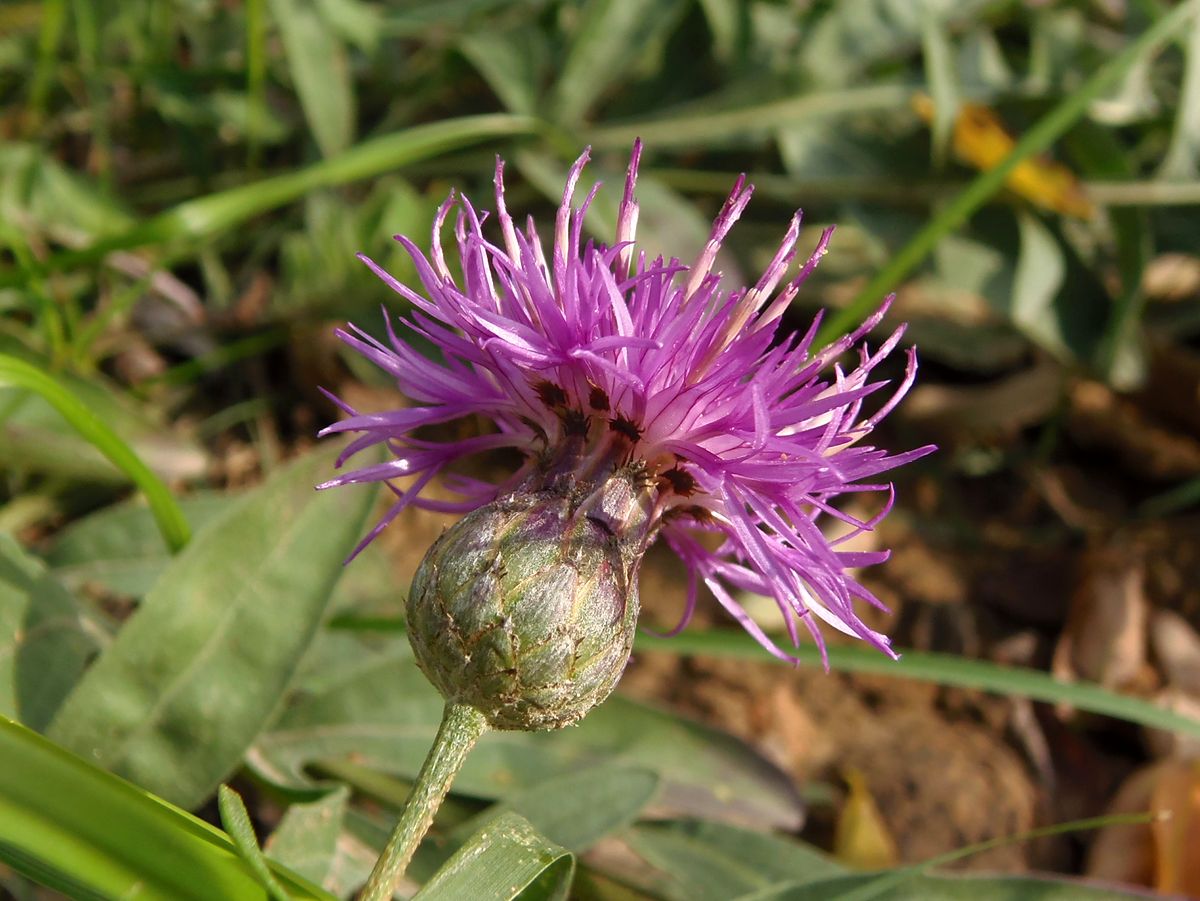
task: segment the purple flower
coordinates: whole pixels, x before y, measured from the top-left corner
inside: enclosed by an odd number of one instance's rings
[[[750,634],[774,655],[792,661],[747,613],[736,595],[744,590],[775,598],[795,645],[801,621],[825,654],[817,618],[894,656],[886,636],[869,629],[854,610],[856,600],[883,607],[850,570],[886,560],[889,552],[841,550],[855,535],[872,529],[892,507],[893,490],[879,475],[934,450],[930,446],[891,456],[862,442],[908,391],[916,374],[916,354],[909,348],[905,376],[868,415],[863,402],[889,384],[871,373],[900,343],[902,326],[872,351],[864,338],[885,317],[887,302],[859,328],[822,349],[812,347],[820,316],[804,334],[779,332],[781,317],[827,249],[832,229],[824,231],[813,253],[787,282],[802,219],[797,213],[767,270],[752,287],[729,290],[712,270],[720,246],[752,196],[752,187],[739,178],[695,264],[646,258],[634,245],[638,208],[634,194],[641,146],[633,149],[614,241],[609,247],[582,240],[582,224],[596,186],[577,209],[571,205],[588,152],[571,167],[548,256],[531,220],[519,231],[504,205],[503,163],[497,160],[495,188],[499,243],[484,234],[485,215],[452,194],[437,213],[428,257],[405,236],[396,236],[416,265],[421,291],[402,284],[364,255],[362,260],[413,308],[401,327],[437,352],[434,360],[396,334],[389,319],[387,344],[354,327],[338,332],[341,339],[392,376],[412,407],[364,415],[334,398],[349,417],[321,433],[359,433],[338,462],[383,442],[393,458],[340,475],[319,487],[384,481],[396,497],[393,506],[359,546],[359,551],[407,507],[466,513],[515,490],[572,442],[579,450],[571,458],[581,472],[607,459],[644,467],[650,540],[660,535],[688,567],[689,583],[685,609],[674,635],[691,620],[701,582]],[[524,464],[497,484],[450,470],[464,457],[508,447],[524,455]],[[883,491],[883,511],[865,522],[834,506],[839,495]],[[424,428],[464,419],[494,426],[472,436],[432,440]],[[448,267],[440,235],[455,205],[454,231],[462,274],[459,282]],[[461,499],[449,502],[421,495],[437,475]],[[836,360],[857,345],[857,365],[847,371]],[[828,537],[821,522],[830,521],[837,537]]]

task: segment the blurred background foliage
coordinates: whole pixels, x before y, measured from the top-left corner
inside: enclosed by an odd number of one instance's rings
[[[16,692],[6,712],[76,750],[99,740],[120,661],[75,681],[100,648],[139,659],[165,625],[117,630],[133,610],[171,619],[151,598],[190,590],[188,579],[254,544],[231,525],[240,517],[219,489],[243,489],[277,470],[299,526],[279,541],[306,558],[320,542],[322,515],[291,496],[305,481],[278,464],[311,445],[316,430],[335,415],[317,385],[391,404],[381,375],[336,347],[330,325],[350,320],[380,330],[380,304],[398,313],[402,303],[354,258],[364,251],[407,280],[414,270],[389,236],[422,236],[452,187],[490,209],[495,155],[508,160],[509,209],[545,215],[557,204],[567,165],[587,145],[604,188],[587,223],[601,241],[612,235],[620,179],[635,136],[647,143],[640,184],[642,242],[652,251],[690,259],[738,172],[759,190],[719,265],[734,282],[754,275],[770,258],[794,209],[802,207],[810,246],[824,224],[838,224],[832,250],[790,314],[798,328],[823,307],[842,325],[895,291],[925,374],[893,436],[896,446],[934,439],[945,449],[906,485],[894,588],[905,643],[1038,667],[1164,703],[1192,717],[1200,707],[1196,530],[1188,511],[1200,502],[1200,258],[1200,17],[1164,0],[695,0],[557,2],[305,0],[7,0],[0,8],[0,353],[18,362],[0,372],[0,529],[21,539],[1,545],[15,624],[41,603],[74,623],[42,660],[59,678],[34,699]],[[396,803],[437,716],[392,628],[405,566],[373,549],[336,589],[334,626],[307,643],[329,612],[309,590],[261,685],[225,742],[164,722],[147,729],[195,752],[163,768],[154,746],[99,760],[188,808],[210,799],[216,783],[249,762],[259,824],[283,820],[280,859],[344,894],[381,838],[379,809],[317,786],[311,767],[384,805]],[[600,710],[592,727],[550,738],[524,780],[502,748],[463,777],[475,801],[526,792],[508,806],[545,826],[536,776],[570,779],[565,763],[614,749],[631,770],[597,775],[599,796],[630,785],[579,834],[553,834],[571,852],[629,823],[655,793],[668,816],[709,817],[719,805],[702,787],[718,773],[745,799],[737,817],[758,827],[799,826],[779,773],[724,736],[619,702],[639,730]],[[772,858],[767,838],[678,821],[622,833],[659,876],[589,862],[580,883],[596,897],[733,897],[796,879],[792,870],[748,877],[716,849]],[[122,504],[130,480],[146,490],[167,540],[187,538],[153,484],[169,484],[197,537],[187,567],[170,563],[144,507]],[[1076,592],[1060,578],[1052,612],[1004,594],[1050,573],[1071,572],[1094,552],[1126,562],[1083,565]],[[1160,855],[1149,873],[1101,872],[1165,888],[1182,886],[1178,859]],[[682,731],[695,745],[691,770],[671,775],[654,766]],[[1087,805],[1051,806],[1014,823],[1103,810],[1107,787]],[[879,840],[884,864],[948,850]],[[660,875],[702,857],[721,873],[709,883]],[[1134,601],[1094,600],[1127,576],[1150,579]],[[964,594],[987,609],[984,626],[943,612]],[[373,717],[421,726],[373,740],[361,726]],[[844,794],[872,845],[871,797]],[[1175,645],[1154,644],[1160,608],[1178,619]],[[450,811],[459,842],[479,806]],[[437,522],[404,533],[420,555]],[[379,672],[409,690],[376,698]],[[1123,774],[1151,759],[1136,740]],[[54,379],[61,404],[20,363]],[[456,844],[450,841],[423,864],[427,876]],[[337,722],[351,738],[328,744],[323,730]],[[844,878],[806,857],[795,866]],[[246,601],[246,627],[267,629]],[[108,428],[79,433],[88,413]],[[995,834],[962,829],[959,844]],[[1051,862],[1079,870],[1078,852]]]

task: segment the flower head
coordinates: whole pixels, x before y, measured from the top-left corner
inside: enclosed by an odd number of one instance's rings
[[[791,660],[737,600],[741,591],[771,596],[782,612],[794,645],[802,622],[825,654],[817,619],[893,655],[887,637],[869,628],[854,610],[857,602],[883,606],[851,571],[887,559],[887,551],[845,551],[848,540],[876,526],[892,505],[892,487],[880,474],[932,451],[928,446],[892,456],[862,442],[912,386],[916,357],[910,348],[904,376],[877,400],[888,381],[871,379],[873,371],[900,343],[902,326],[872,350],[865,336],[884,319],[887,303],[852,333],[823,348],[813,348],[819,317],[804,334],[780,332],[782,315],[825,252],[833,229],[823,232],[814,251],[789,278],[802,218],[798,212],[767,269],[753,286],[730,290],[713,269],[720,246],[750,199],[752,188],[739,178],[695,264],[646,257],[635,245],[639,143],[633,148],[613,244],[606,246],[582,239],[583,221],[597,188],[573,206],[587,151],[571,166],[548,253],[532,222],[518,230],[505,205],[502,162],[496,161],[495,197],[499,242],[484,234],[485,215],[452,194],[436,215],[429,255],[404,236],[396,236],[416,265],[420,288],[404,285],[363,255],[362,260],[411,306],[402,332],[436,349],[432,359],[403,339],[389,321],[386,344],[352,326],[339,337],[394,378],[413,406],[365,415],[334,399],[349,417],[323,431],[358,433],[338,463],[376,444],[385,444],[393,458],[340,475],[320,487],[383,481],[396,500],[359,549],[408,507],[467,513],[533,487],[569,483],[580,498],[569,506],[638,547],[632,569],[645,546],[660,536],[686,564],[690,577],[685,609],[675,633],[692,618],[700,583],[770,652]],[[450,469],[463,458],[501,448],[518,451],[525,462],[504,479],[489,482]],[[885,493],[881,512],[865,522],[835,505],[839,497],[859,492]],[[438,438],[428,428],[457,420],[488,423],[469,437]],[[457,205],[453,228],[462,276],[452,275],[441,240],[445,225]],[[423,489],[438,475],[459,500],[427,498]],[[857,364],[845,369],[836,361],[856,348]]]

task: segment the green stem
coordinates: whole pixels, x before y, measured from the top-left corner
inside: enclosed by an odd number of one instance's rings
[[[358,901],[390,901],[414,853],[432,822],[434,815],[447,794],[453,779],[461,767],[468,753],[488,726],[484,715],[471,706],[447,703],[440,727],[395,828]]]
[[[878,274],[868,282],[849,304],[828,317],[813,346],[822,346],[847,331],[879,303],[883,295],[892,289],[929,254],[944,236],[965,222],[994,195],[1021,161],[1046,149],[1073,126],[1087,111],[1089,105],[1113,85],[1137,61],[1171,36],[1200,7],[1195,0],[1190,0],[1176,7],[1153,24],[1140,36],[1102,66],[1076,90],[1067,96],[1022,137],[1005,160],[977,177],[904,246]]]

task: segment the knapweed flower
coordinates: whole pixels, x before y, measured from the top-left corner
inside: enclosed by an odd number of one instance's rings
[[[801,622],[825,654],[818,620],[892,655],[887,637],[869,628],[854,610],[856,602],[882,606],[852,571],[887,559],[887,552],[843,549],[857,534],[872,529],[892,506],[892,488],[879,475],[931,451],[930,446],[892,456],[862,442],[912,386],[917,360],[910,348],[904,375],[881,400],[871,397],[889,384],[871,375],[902,339],[902,326],[872,350],[865,337],[884,318],[887,303],[853,332],[822,348],[813,348],[819,317],[805,333],[780,333],[783,314],[826,250],[833,229],[823,232],[813,253],[789,279],[800,229],[798,212],[763,276],[752,286],[729,289],[713,268],[723,241],[749,201],[753,189],[739,178],[695,264],[648,258],[635,245],[639,143],[632,152],[612,245],[583,240],[583,221],[597,188],[573,206],[587,151],[571,166],[548,254],[532,222],[519,230],[505,206],[502,161],[495,170],[496,238],[485,232],[486,215],[452,194],[436,215],[430,254],[397,235],[414,264],[421,286],[405,286],[364,256],[362,260],[412,308],[383,343],[352,326],[340,338],[390,375],[413,405],[385,413],[361,413],[338,401],[347,417],[322,433],[358,433],[339,462],[380,443],[391,452],[388,461],[348,472],[320,487],[384,481],[396,500],[360,549],[409,506],[467,514],[426,555],[407,602],[410,631],[420,665],[449,699],[484,707],[493,725],[510,728],[548,727],[570,722],[609,692],[628,657],[637,605],[637,566],[647,545],[661,537],[686,565],[690,579],[679,631],[694,614],[700,583],[773,655],[793,659],[746,612],[738,596],[748,591],[775,599],[795,645]],[[524,461],[506,476],[491,482],[450,468],[459,460],[504,447]],[[882,491],[882,511],[865,522],[836,505],[840,496]],[[449,267],[441,236],[454,207],[459,277]],[[457,500],[429,498],[423,491],[438,475]],[[855,348],[857,364],[843,368],[838,359]]]

